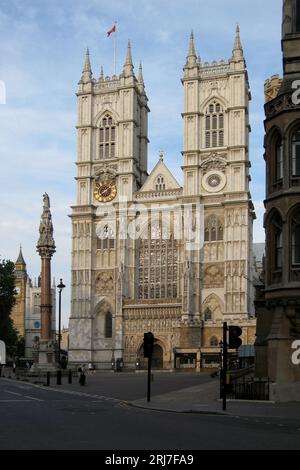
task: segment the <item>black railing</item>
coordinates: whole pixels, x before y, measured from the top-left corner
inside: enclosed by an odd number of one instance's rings
[[[250,380],[246,378],[242,379],[238,379],[230,380],[227,386],[227,397],[232,399],[251,400],[269,400],[269,395],[270,383],[269,379],[257,379],[251,378]]]

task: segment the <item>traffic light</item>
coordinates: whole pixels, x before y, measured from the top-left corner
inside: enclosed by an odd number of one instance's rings
[[[228,345],[229,349],[236,349],[240,347],[242,343],[242,341],[240,337],[242,333],[242,329],[238,326],[229,326],[229,343]]]
[[[144,333],[144,357],[146,358],[150,358],[152,357],[154,341],[154,335],[150,332],[146,333]]]

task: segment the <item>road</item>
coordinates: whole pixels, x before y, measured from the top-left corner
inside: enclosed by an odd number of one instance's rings
[[[193,450],[242,449],[300,449],[300,417],[292,420],[253,418],[160,412],[131,407],[122,400],[133,400],[144,395],[145,376],[134,374],[108,374],[89,379],[95,383],[91,387],[65,386],[56,391],[53,386],[49,388],[0,378],[0,408],[1,414],[0,449],[94,449],[117,450]],[[155,394],[190,386],[201,380],[209,380],[205,377],[176,374],[161,374],[157,381]]]

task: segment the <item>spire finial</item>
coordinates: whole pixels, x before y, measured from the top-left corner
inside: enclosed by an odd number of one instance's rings
[[[237,22],[236,29],[235,40],[233,50],[233,56],[242,55],[243,55],[243,50],[240,37],[240,28],[238,23]]]
[[[124,76],[126,77],[133,76],[133,63],[132,59],[131,46],[130,39],[128,39],[128,43],[126,56],[126,60],[124,66]]]
[[[100,76],[99,79],[100,81],[104,81],[104,77],[103,66],[101,66]]]
[[[22,246],[20,243],[20,248],[18,257],[15,263],[16,264],[17,264],[21,265],[26,266],[26,265],[22,252]]]
[[[85,62],[82,74],[81,81],[83,83],[87,83],[91,81],[92,79],[92,73],[90,61],[89,48],[87,47],[85,59]]]
[[[141,61],[139,65],[138,80],[138,86],[141,93],[144,93],[145,89],[144,81],[143,76],[142,65]]]
[[[142,68],[142,62],[140,62],[139,66],[138,81],[140,83],[144,85],[143,73]]]
[[[162,161],[163,163],[164,159],[164,153],[163,149],[160,149],[159,156],[160,161]]]
[[[196,55],[194,43],[194,34],[192,29],[190,36],[189,48],[188,55],[190,57],[195,56],[196,58]]]
[[[197,63],[197,56],[195,50],[194,39],[194,35],[193,31],[191,31],[189,43],[188,55],[187,56],[186,67],[195,67]]]

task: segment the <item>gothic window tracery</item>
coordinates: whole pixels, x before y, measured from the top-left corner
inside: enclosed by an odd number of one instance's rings
[[[100,124],[99,133],[99,159],[106,159],[115,158],[116,154],[116,128],[115,123],[111,116],[109,114],[105,115]]]
[[[115,238],[114,233],[112,229],[109,225],[105,225],[101,230],[100,233],[97,233],[97,249],[104,250],[110,249],[114,249],[115,247]]]
[[[292,175],[295,176],[300,176],[300,128],[298,128],[293,135],[292,140]]]
[[[165,190],[165,183],[164,178],[163,176],[159,176],[156,178],[155,187],[156,191],[160,191]]]
[[[282,220],[279,214],[277,212],[273,217],[271,221],[272,231],[273,231],[274,245],[275,269],[282,269],[283,259],[282,260],[283,242],[283,235]]]
[[[205,144],[206,148],[216,147],[220,147],[224,146],[224,112],[223,108],[219,102],[213,101],[208,107],[206,111],[205,122]]]
[[[206,219],[205,227],[204,232],[204,241],[206,242],[221,241],[223,240],[223,226],[221,222],[216,216],[212,215]]]
[[[213,320],[212,319],[212,313],[210,308],[208,308],[205,310],[204,317],[205,321]]]
[[[298,209],[294,214],[292,217],[291,227],[292,239],[292,263],[295,267],[296,264],[298,268],[300,264],[300,209]]]
[[[177,290],[178,280],[178,242],[174,238],[173,234],[169,233],[163,225],[161,221],[158,221],[154,224],[150,224],[147,229],[147,236],[143,235],[139,241],[139,289],[138,296],[142,299],[177,298],[178,294]]]
[[[109,312],[108,311],[105,315],[104,335],[106,339],[107,338],[112,338],[112,314]]]
[[[279,136],[277,136],[275,147],[276,161],[276,181],[281,180],[283,177],[283,145],[282,138]]]

